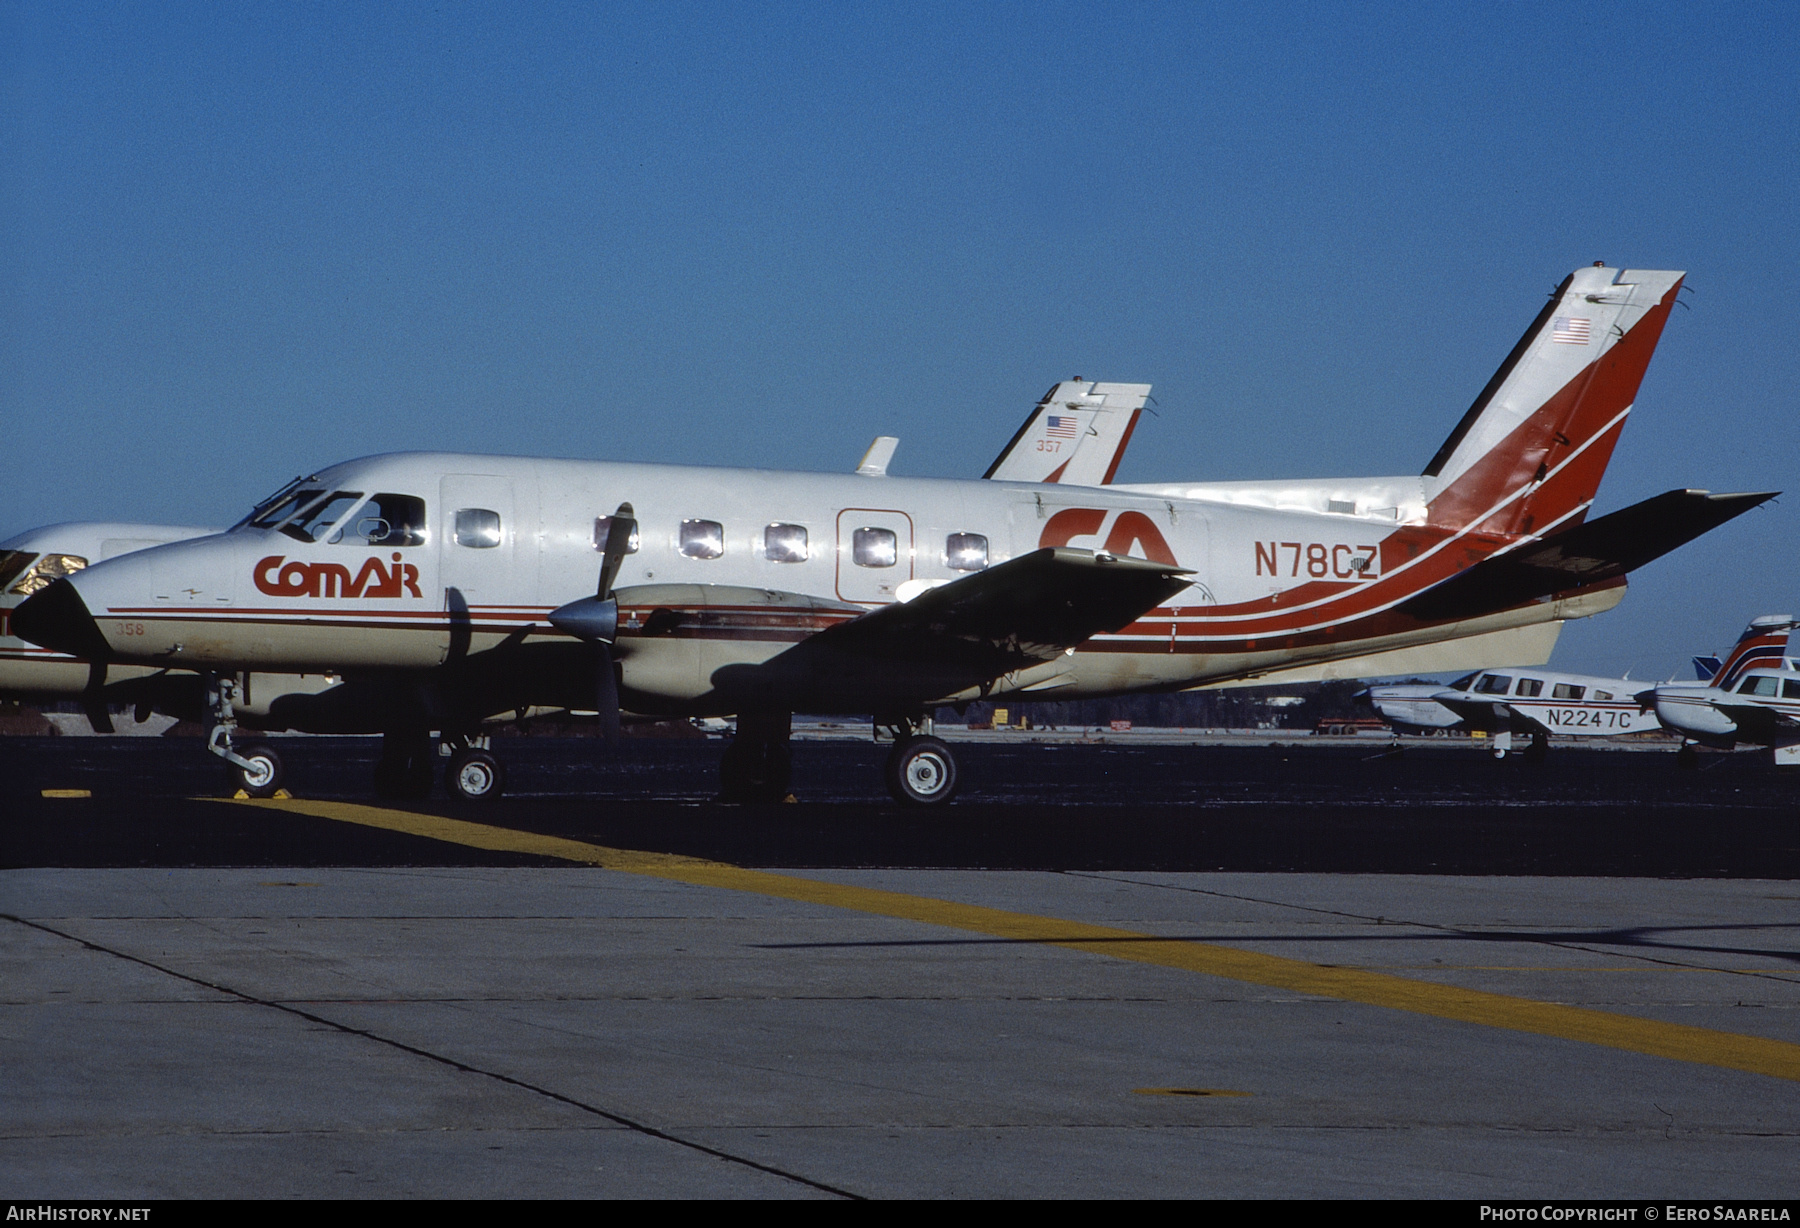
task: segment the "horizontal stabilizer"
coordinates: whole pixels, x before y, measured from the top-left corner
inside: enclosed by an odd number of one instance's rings
[[[1424,620],[1458,619],[1507,609],[1527,602],[1615,580],[1769,499],[1777,492],[1717,494],[1677,489],[1479,563],[1402,604],[1402,612]]]

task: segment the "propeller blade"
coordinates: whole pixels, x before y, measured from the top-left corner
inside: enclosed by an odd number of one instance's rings
[[[622,502],[610,521],[596,595],[601,600],[610,597],[616,578],[637,528],[634,509],[629,502]]]
[[[604,640],[596,643],[599,659],[596,702],[603,735],[609,748],[615,747],[620,734],[620,707],[616,676],[610,647]]]

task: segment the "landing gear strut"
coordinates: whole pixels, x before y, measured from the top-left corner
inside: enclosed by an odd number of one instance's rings
[[[884,768],[884,778],[891,795],[903,806],[932,806],[947,803],[954,795],[958,784],[956,760],[947,744],[931,735],[932,723],[928,717],[915,719],[904,718],[893,722],[895,741]]]
[[[426,798],[430,795],[433,772],[431,737],[428,730],[389,731],[383,733],[382,753],[374,772],[374,789],[377,797],[394,800]]]
[[[725,752],[720,763],[721,801],[734,803],[779,802],[790,796],[791,764],[791,713],[739,714],[735,736]]]
[[[262,744],[248,744],[240,750],[233,747],[232,737],[236,730],[235,703],[240,693],[238,679],[209,673],[206,677],[207,747],[210,752],[224,759],[231,765],[232,777],[238,789],[250,797],[261,798],[273,797],[281,789],[285,774],[283,764],[274,749]]]
[[[1532,735],[1531,743],[1525,750],[1522,756],[1526,762],[1535,763],[1544,761],[1547,757],[1549,752],[1548,736],[1542,732],[1537,732]]]

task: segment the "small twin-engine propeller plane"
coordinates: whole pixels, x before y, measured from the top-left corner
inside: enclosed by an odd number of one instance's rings
[[[1800,622],[1790,615],[1771,615],[1754,618],[1724,661],[1703,683],[1666,683],[1638,692],[1637,701],[1654,711],[1664,725],[1687,738],[1678,756],[1685,767],[1698,764],[1694,743],[1729,750],[1742,743],[1772,747],[1777,766],[1800,767],[1800,659],[1787,654],[1789,635]]]
[[[10,633],[10,612],[30,594],[95,562],[153,546],[219,533],[217,528],[99,522],[67,522],[28,531],[0,543],[0,697],[32,701],[80,700],[96,733],[112,732],[111,708],[130,704],[141,722],[152,710],[196,721],[204,718],[206,690],[202,675],[191,670],[116,665],[104,670],[81,658],[28,643]],[[1149,394],[1150,384],[1096,384],[1078,378],[1055,385],[1034,407],[984,476],[1004,479],[1102,485],[1111,482]],[[294,694],[313,694],[337,684],[334,676],[250,673],[237,678],[237,694],[259,698],[238,713],[252,727],[275,700]],[[881,436],[871,448],[858,472],[882,473],[899,440]],[[276,760],[263,759],[252,770],[266,772]]]
[[[1495,758],[1505,758],[1512,748],[1514,734],[1531,737],[1525,758],[1538,760],[1547,752],[1549,734],[1603,737],[1661,729],[1660,722],[1635,701],[1640,684],[1624,680],[1531,669],[1478,671],[1448,684],[1393,684],[1372,686],[1359,694],[1389,723],[1399,729],[1427,731],[1461,729],[1494,734],[1490,745]]]
[[[332,687],[273,701],[263,726],[385,733],[378,792],[413,795],[431,787],[430,730],[451,744],[450,788],[466,796],[492,796],[501,770],[480,736],[483,721],[538,709],[596,710],[610,732],[624,709],[637,714],[737,717],[737,734],[722,760],[723,797],[754,801],[788,793],[790,713],[869,714],[895,734],[886,783],[902,803],[943,803],[957,788],[954,756],[929,730],[934,708],[984,697],[1065,698],[1248,683],[1483,668],[1497,661],[1545,661],[1562,621],[1605,611],[1622,599],[1626,573],[1771,497],[1678,490],[1586,523],[1585,516],[1680,286],[1681,273],[1591,267],[1567,277],[1420,476],[1336,480],[1095,486],[889,477],[877,448],[855,476],[423,453],[354,459],[289,484],[222,535],[164,546],[89,567],[33,595],[12,618],[18,635],[104,665],[146,665],[208,672],[213,744],[264,790],[270,779],[231,746],[234,714],[261,702],[238,687],[246,673],[331,674]]]

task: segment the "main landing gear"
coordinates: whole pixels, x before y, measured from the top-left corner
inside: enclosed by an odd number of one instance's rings
[[[739,714],[735,736],[726,749],[720,764],[720,800],[732,803],[755,803],[778,802],[790,798],[791,762],[791,713]]]
[[[891,794],[900,804],[910,806],[932,806],[947,803],[955,794],[958,782],[956,761],[948,746],[931,734],[932,724],[930,718],[901,718],[892,725],[895,740],[884,767],[884,779]]]
[[[739,714],[736,734],[720,762],[720,800],[731,803],[766,803],[791,800],[791,714],[787,713]],[[891,732],[894,742],[884,766],[883,778],[892,796],[904,806],[933,806],[949,802],[957,789],[957,765],[949,746],[932,735],[929,718],[877,718],[876,729]]]
[[[266,744],[254,743],[238,748],[233,745],[233,735],[236,731],[235,703],[239,695],[239,685],[237,679],[208,673],[206,682],[207,749],[230,764],[232,780],[237,790],[254,799],[275,797],[282,787],[285,771],[279,755]]]
[[[1532,732],[1530,744],[1521,752],[1521,757],[1528,763],[1541,763],[1547,758],[1549,751],[1548,736],[1542,732]],[[1504,759],[1512,752],[1513,738],[1510,731],[1503,730],[1494,734],[1491,746],[1491,753],[1495,759]]]
[[[487,801],[497,799],[504,792],[505,776],[503,764],[489,749],[489,740],[486,736],[476,735],[445,740],[449,751],[449,760],[445,775],[446,786],[452,796],[472,801]]]
[[[374,790],[377,797],[389,800],[416,800],[428,797],[431,791],[433,775],[433,747],[429,730],[428,729],[387,730],[383,734],[381,756],[374,770]]]

